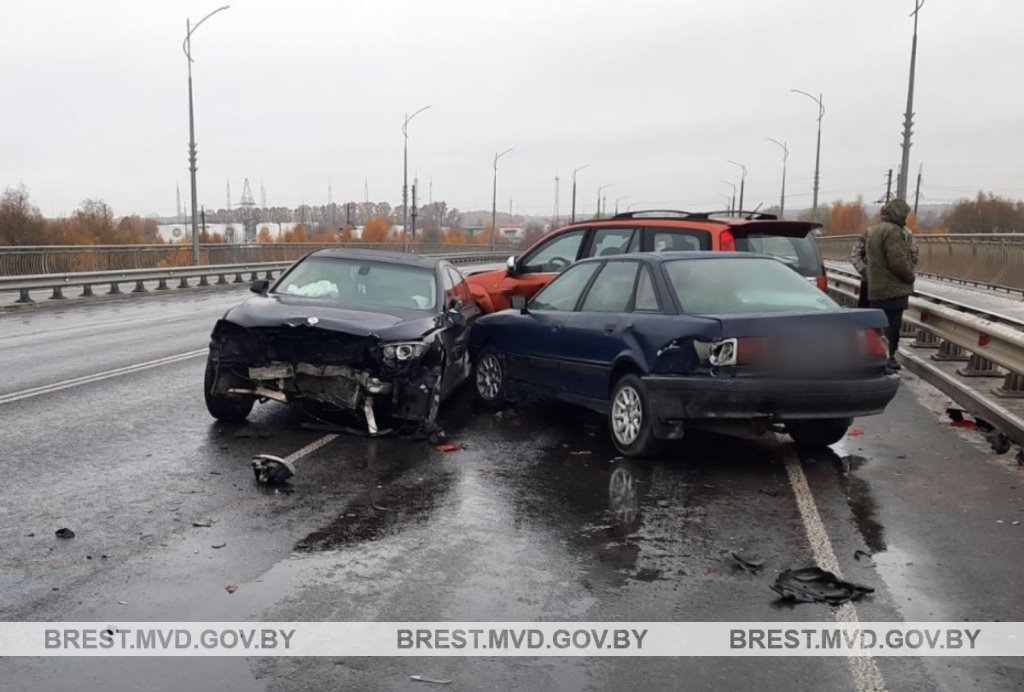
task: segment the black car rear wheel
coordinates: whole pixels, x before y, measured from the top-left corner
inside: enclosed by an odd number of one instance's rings
[[[502,409],[507,402],[505,395],[505,365],[499,357],[497,350],[492,346],[488,346],[481,351],[476,360],[473,370],[474,391],[478,400],[486,407],[492,409]]]
[[[227,422],[240,422],[245,420],[251,411],[255,402],[254,396],[212,393],[212,389],[216,379],[216,366],[212,358],[208,357],[204,379],[204,395],[207,408],[210,414],[216,419]]]
[[[615,384],[612,391],[608,417],[609,428],[613,442],[618,450],[626,456],[639,458],[655,456],[662,450],[664,443],[654,437],[649,400],[642,380],[634,374],[625,374]]]
[[[791,421],[786,424],[787,431],[798,447],[809,448],[823,447],[831,445],[844,438],[853,419],[819,419],[817,420],[809,420]]]

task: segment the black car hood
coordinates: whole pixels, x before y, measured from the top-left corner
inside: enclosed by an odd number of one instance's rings
[[[412,339],[421,337],[439,326],[439,317],[419,310],[393,307],[375,307],[374,311],[351,308],[333,301],[277,294],[251,298],[228,311],[223,319],[244,328],[260,328],[314,326],[321,329],[359,336],[376,336],[385,341]],[[310,318],[315,318],[315,323],[309,322]]]

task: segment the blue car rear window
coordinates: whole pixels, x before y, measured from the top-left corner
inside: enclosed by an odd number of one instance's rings
[[[835,311],[841,308],[823,292],[780,261],[769,259],[714,258],[708,259],[673,260],[664,263],[665,273],[683,311],[692,314],[741,314],[804,311]]]

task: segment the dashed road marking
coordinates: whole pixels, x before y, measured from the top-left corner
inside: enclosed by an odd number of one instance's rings
[[[99,373],[70,379],[64,381],[23,390],[0,396],[0,405],[67,389],[141,371],[148,369],[171,364],[191,359],[208,353],[208,349],[205,348],[152,360]]]
[[[822,569],[834,573],[837,577],[842,578],[842,574],[837,557],[819,513],[800,462],[794,455],[790,453],[785,460],[786,472],[795,497],[816,564]],[[884,692],[887,688],[882,674],[874,660],[867,656],[850,656],[848,660],[852,676],[859,692]],[[834,614],[836,621],[843,623],[855,624],[860,621],[855,607],[849,602],[838,607]]]

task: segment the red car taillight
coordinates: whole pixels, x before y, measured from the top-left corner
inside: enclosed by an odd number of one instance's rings
[[[874,329],[861,330],[861,342],[864,355],[875,356],[888,356],[888,345],[880,330]]]
[[[828,288],[828,281],[826,275],[822,274],[816,278],[816,284],[819,289],[823,291],[827,292]]]
[[[720,235],[720,251],[736,251],[736,245],[735,238],[732,232],[728,230],[724,230]]]

